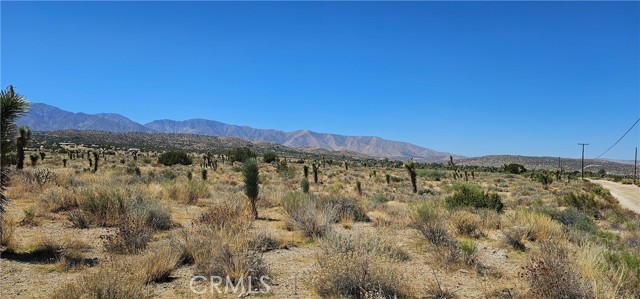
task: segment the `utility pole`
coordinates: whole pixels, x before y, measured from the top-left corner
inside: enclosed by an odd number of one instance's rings
[[[584,180],[584,149],[585,145],[590,145],[587,143],[579,143],[577,144],[582,146],[582,157],[581,172],[582,180]]]
[[[637,157],[638,149],[639,148],[635,147],[635,153],[634,166],[634,170],[633,183],[635,186],[636,182],[637,165]]]

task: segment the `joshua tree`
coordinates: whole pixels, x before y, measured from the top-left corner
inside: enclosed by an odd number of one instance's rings
[[[251,158],[246,160],[243,166],[243,171],[245,187],[245,193],[250,201],[252,211],[253,219],[258,219],[258,213],[257,209],[256,204],[258,198],[259,190],[259,169],[255,158]]]
[[[466,170],[464,171],[465,181],[468,181],[468,172]]]
[[[356,181],[356,190],[358,194],[359,195],[361,196],[362,194],[361,183],[358,179],[358,181]]]
[[[347,161],[344,162],[345,170],[346,171],[348,171],[348,167],[349,165]]]
[[[21,116],[27,112],[29,104],[22,96],[14,92],[14,88],[10,85],[6,90],[0,91],[0,137],[1,141],[0,148],[0,205],[0,224],[3,218],[5,205],[8,200],[5,195],[5,189],[9,182],[9,167],[12,163],[9,156],[15,150],[14,143],[16,128],[15,121]],[[2,237],[2,226],[0,226],[0,237]]]
[[[17,159],[16,164],[16,169],[24,169],[24,161],[25,157],[24,148],[31,137],[31,131],[29,127],[25,126],[21,126],[18,131],[18,136],[16,139],[16,147],[17,151],[16,158]]]
[[[66,167],[67,163],[67,159],[65,158],[63,158],[62,162],[63,160],[63,167],[67,168]]]
[[[94,160],[93,171],[94,173],[97,172],[98,166],[99,157],[99,153],[95,151],[93,151]]]
[[[303,166],[304,177],[307,178],[308,178],[309,171],[309,167],[306,165]]]
[[[203,181],[207,181],[208,176],[208,172],[206,168],[202,168],[201,171],[201,177]]]
[[[472,179],[475,179],[475,174],[473,170],[471,172]]]
[[[314,177],[314,183],[317,184],[318,182],[318,173],[319,165],[318,163],[314,161],[312,164],[313,173]]]
[[[411,159],[405,163],[404,164],[405,170],[406,168],[408,173],[409,173],[413,190],[413,193],[417,193],[416,173],[415,169],[416,165],[413,159]]]
[[[391,179],[391,178],[390,174],[386,174],[385,177],[386,175],[386,182],[389,186]]]

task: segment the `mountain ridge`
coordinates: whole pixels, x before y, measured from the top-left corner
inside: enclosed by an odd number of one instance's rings
[[[70,112],[44,103],[33,103],[30,112],[17,121],[18,125],[26,125],[37,131],[72,130],[91,130],[115,132],[173,133],[215,136],[237,137],[250,141],[258,141],[271,142],[294,148],[316,148],[334,151],[350,151],[370,156],[400,160],[413,159],[423,162],[440,162],[446,160],[451,156],[458,158],[463,157],[447,152],[437,151],[406,142],[389,140],[374,136],[352,136],[328,133],[321,133],[303,129],[288,132],[274,129],[260,129],[247,126],[232,125],[217,121],[200,118],[196,118],[180,121],[167,119],[155,120],[145,124],[138,123],[117,113],[107,113],[91,114]]]

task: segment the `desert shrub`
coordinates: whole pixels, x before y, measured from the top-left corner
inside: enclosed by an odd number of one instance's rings
[[[266,163],[271,163],[277,160],[277,154],[273,152],[267,152],[263,154],[263,161]]]
[[[478,237],[482,235],[480,228],[481,226],[481,220],[479,216],[467,211],[461,210],[453,213],[451,217],[452,224],[458,234],[463,235],[474,237]]]
[[[502,211],[504,205],[501,201],[501,197],[496,193],[485,192],[479,187],[475,185],[465,184],[456,184],[454,187],[455,193],[444,200],[448,208],[471,207],[481,209],[492,209],[499,212]]]
[[[389,201],[389,199],[382,193],[378,192],[369,198],[370,205],[374,208],[379,206]]]
[[[544,242],[540,247],[540,254],[532,263],[525,267],[525,272],[521,274],[526,281],[530,284],[530,295],[537,298],[592,298],[593,296],[590,283],[580,277],[576,264],[565,246],[557,242]]]
[[[363,202],[359,199],[354,197],[344,196],[340,196],[336,194],[324,195],[319,195],[313,194],[309,196],[321,207],[325,207],[336,210],[337,215],[349,215],[356,221],[370,221],[366,215],[366,211]]]
[[[327,233],[331,228],[331,224],[337,221],[338,209],[329,205],[320,206],[316,201],[301,193],[297,192],[292,192],[283,198],[282,205],[287,216],[287,226],[291,229],[301,230],[307,237],[320,237]]]
[[[426,178],[430,180],[436,181],[440,181],[442,178],[446,177],[446,173],[444,171],[437,169],[421,169],[417,171],[417,176],[422,178]]]
[[[385,239],[378,235],[370,237],[359,237],[355,238],[346,234],[330,233],[323,238],[322,241],[323,246],[338,254],[346,254],[352,252],[369,252],[377,255],[384,256],[396,261],[406,261],[410,259],[408,253],[402,249],[392,244],[389,240]]]
[[[90,224],[87,215],[88,214],[81,210],[73,210],[75,211],[71,211],[68,215],[67,218],[71,223],[73,227],[80,228],[82,229],[89,228]]]
[[[86,213],[87,219],[91,224],[99,226],[113,226],[119,224],[120,220],[128,211],[132,205],[134,196],[131,189],[105,185],[82,189],[78,201],[79,207]]]
[[[509,215],[509,220],[512,226],[522,227],[525,231],[525,236],[528,241],[551,241],[565,238],[562,227],[559,223],[553,220],[548,216],[529,209],[517,210],[514,214]]]
[[[435,246],[450,246],[454,241],[452,237],[442,221],[445,213],[432,203],[420,202],[413,207],[412,216],[412,226],[418,230],[429,243]]]
[[[558,199],[559,203],[565,206],[570,206],[574,207],[583,212],[588,213],[591,215],[596,215],[598,211],[597,204],[593,194],[586,193],[582,192],[572,192],[565,195]]]
[[[174,270],[182,263],[182,250],[174,243],[170,242],[166,242],[155,247],[147,254],[136,260],[135,275],[139,277],[141,281],[148,284],[153,282],[160,283],[166,281]]]
[[[136,276],[126,273],[126,269],[122,267],[110,265],[104,265],[97,271],[81,276],[76,281],[63,285],[52,292],[51,299],[73,299],[96,298],[123,299],[136,298],[152,298],[152,294]]]
[[[604,257],[607,264],[610,267],[618,273],[619,273],[622,283],[622,287],[629,293],[635,295],[640,295],[640,289],[636,286],[640,285],[640,254],[637,252],[626,251],[622,250],[623,251],[608,251],[604,252]]]
[[[61,257],[62,269],[67,270],[86,265],[91,265],[94,261],[85,259],[84,254],[86,252],[90,249],[89,245],[77,239],[67,239],[64,243],[61,249]]]
[[[505,243],[511,246],[516,250],[521,251],[525,251],[526,247],[524,242],[527,238],[528,232],[530,231],[523,227],[516,226],[507,229],[503,231]]]
[[[179,202],[187,204],[195,204],[199,198],[204,198],[209,196],[209,189],[207,185],[204,181],[198,181],[192,180],[185,183],[177,183],[171,185],[166,188],[165,197],[170,200],[176,200]]]
[[[44,190],[39,196],[39,200],[43,205],[46,209],[52,212],[56,212],[69,210],[78,206],[78,204],[73,191],[67,190],[65,188],[57,187],[52,187]]]
[[[250,285],[256,287],[261,285],[259,281],[261,277],[268,275],[268,270],[259,252],[249,247],[249,240],[247,228],[244,224],[239,224],[235,226],[228,226],[222,229],[200,226],[195,228],[193,232],[189,232],[185,234],[185,249],[189,255],[193,257],[194,265],[194,275],[228,277],[236,284],[242,281],[244,286]]]
[[[553,219],[561,223],[569,228],[575,228],[582,231],[589,232],[594,232],[598,229],[594,222],[589,215],[579,210],[575,207],[570,207],[563,210],[547,210],[543,212]]]
[[[591,184],[590,189],[591,189],[590,191],[596,195],[603,197],[606,197],[611,195],[608,189],[605,188],[600,185],[596,184]]]
[[[1,227],[0,231],[2,232],[0,235],[0,246],[4,246],[9,248],[13,247],[14,243],[14,235],[16,227],[16,224],[11,217],[3,217],[1,222],[0,223]]]
[[[308,179],[305,176],[301,182],[300,184],[301,188],[304,193],[308,193],[310,188],[310,184]]]
[[[320,245],[321,251],[318,255],[318,270],[313,277],[312,283],[320,297],[339,298],[407,298],[412,296],[407,292],[409,288],[397,266],[384,254],[374,251],[369,251],[360,246],[354,245],[346,245],[360,242],[349,240],[339,240],[336,245],[336,239],[323,240]],[[344,246],[352,246],[351,249],[346,250]]]
[[[178,164],[185,165],[191,165],[192,163],[192,159],[188,156],[186,152],[178,151],[169,151],[161,154],[158,158],[158,163],[162,164],[166,166],[170,166]]]
[[[227,201],[223,201],[209,207],[207,211],[202,214],[199,219],[201,223],[212,226],[216,228],[222,228],[229,224],[233,224],[238,221],[241,221],[244,211],[243,207],[238,203],[232,203]]]
[[[523,165],[514,163],[510,163],[512,164],[504,165],[503,167],[506,172],[514,174],[518,174],[523,173],[527,171],[525,167]]]
[[[476,242],[463,240],[459,242],[459,247],[462,253],[463,261],[464,259],[465,264],[470,265],[476,265],[477,261],[477,244]]]
[[[237,147],[227,152],[227,156],[228,156],[230,161],[233,162],[243,162],[248,159],[251,158],[256,158],[256,154],[251,149],[244,147]]]
[[[248,247],[252,250],[260,252],[267,252],[272,250],[279,249],[288,248],[288,244],[282,240],[275,238],[270,234],[263,230],[259,230],[252,234],[248,240]]]
[[[115,235],[109,236],[105,245],[105,247],[108,251],[123,254],[134,254],[138,253],[146,248],[149,241],[151,240],[154,230],[151,224],[141,215],[129,215],[121,220],[121,222],[117,227],[118,229]]]

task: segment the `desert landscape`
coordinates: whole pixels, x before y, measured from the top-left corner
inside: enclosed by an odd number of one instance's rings
[[[382,299],[415,298],[592,299],[640,298],[640,184],[637,162],[640,128],[640,2],[293,1],[70,1],[0,1],[0,165],[0,298],[99,299],[166,298]]]

